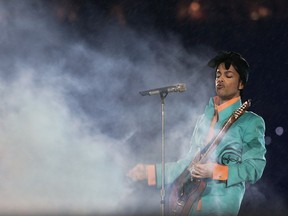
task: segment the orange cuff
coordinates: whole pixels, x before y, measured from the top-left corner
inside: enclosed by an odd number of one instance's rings
[[[148,182],[148,185],[151,186],[156,185],[156,170],[155,165],[146,165],[146,174]]]
[[[202,208],[202,199],[200,197],[200,201],[199,199],[197,206],[197,211],[200,211]]]
[[[217,164],[215,164],[213,172],[213,179],[216,180],[227,180],[228,178],[228,166]]]

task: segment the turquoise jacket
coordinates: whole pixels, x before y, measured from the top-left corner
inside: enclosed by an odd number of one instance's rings
[[[246,111],[229,129],[211,157],[209,161],[228,166],[228,180],[223,181],[207,179],[207,185],[202,196],[202,208],[193,213],[193,215],[237,215],[240,208],[241,203],[245,190],[245,182],[254,183],[261,178],[266,163],[265,156],[266,151],[264,138],[265,128],[264,120],[259,116],[252,112]],[[214,100],[211,98],[208,105],[206,106],[204,114],[199,117],[194,130],[191,140],[191,147],[186,157],[176,162],[166,163],[165,168],[165,184],[170,184],[179,176],[190,163],[196,153],[206,145],[205,139],[209,130],[210,124],[214,114]],[[215,135],[219,131],[226,120],[230,117],[232,113],[242,105],[240,100],[239,100],[218,113],[219,118],[215,125]],[[161,164],[156,164],[156,178],[157,186],[161,187]]]

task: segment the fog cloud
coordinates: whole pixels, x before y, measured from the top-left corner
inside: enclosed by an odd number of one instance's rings
[[[203,46],[195,46],[194,50],[188,52],[176,36],[172,35],[164,38],[155,32],[137,32],[128,27],[115,24],[102,23],[97,34],[97,43],[94,44],[78,37],[73,37],[53,15],[44,3],[17,1],[1,1],[0,22],[1,29],[0,48],[0,92],[1,96],[0,111],[1,133],[0,155],[0,191],[0,213],[70,212],[85,213],[97,212],[98,213],[125,212],[124,207],[133,211],[128,202],[123,205],[123,201],[135,190],[125,175],[128,169],[137,162],[160,162],[161,132],[160,97],[154,96],[142,97],[138,91],[184,82],[187,86],[187,92],[169,94],[166,99],[166,109],[167,159],[171,160],[185,152],[196,116],[202,112],[204,106],[213,92],[213,77],[205,66],[207,61],[213,52],[210,48]],[[137,198],[130,202],[135,204]]]

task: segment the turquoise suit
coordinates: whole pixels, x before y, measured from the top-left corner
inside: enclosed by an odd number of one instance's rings
[[[246,111],[229,129],[222,140],[217,147],[213,155],[210,156],[209,162],[221,164],[228,166],[228,179],[224,181],[209,179],[205,179],[207,185],[201,197],[202,205],[200,210],[189,211],[191,215],[226,215],[237,215],[245,192],[245,182],[254,183],[261,178],[266,163],[265,156],[266,151],[264,138],[265,128],[265,124],[263,118],[252,112]],[[165,184],[170,184],[179,176],[190,163],[197,152],[207,144],[205,140],[207,137],[211,121],[214,115],[214,102],[212,97],[206,107],[204,114],[198,118],[191,140],[191,146],[187,155],[178,161],[165,164]],[[215,134],[220,130],[222,126],[232,113],[242,105],[241,100],[239,100],[227,107],[218,113],[218,120],[214,126]],[[161,185],[161,164],[156,164],[156,183],[159,188]]]

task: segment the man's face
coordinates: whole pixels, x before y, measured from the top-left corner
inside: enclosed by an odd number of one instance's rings
[[[228,70],[225,68],[225,64],[221,63],[216,70],[216,76],[215,83],[216,93],[219,97],[221,101],[221,103],[225,102],[233,98],[240,96],[240,90],[244,88],[244,86],[240,78],[238,73],[232,65],[230,66]]]

